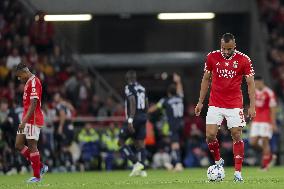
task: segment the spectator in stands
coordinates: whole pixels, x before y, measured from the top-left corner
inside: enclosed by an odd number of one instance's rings
[[[13,146],[13,142],[12,141],[14,140],[13,135],[14,137],[13,120],[10,114],[8,100],[6,99],[2,99],[0,102],[0,129],[2,130],[4,139],[7,142],[11,145],[11,147]]]
[[[36,65],[38,63],[39,59],[36,49],[34,46],[30,46],[26,57],[27,57],[27,60],[29,64],[27,64],[31,66],[31,67]]]
[[[94,161],[94,159],[98,159],[100,154],[100,149],[99,151],[100,146],[99,139],[99,135],[95,129],[94,129],[90,123],[87,123],[84,128],[80,131],[78,136],[78,140],[80,144],[81,154],[81,160],[82,160],[84,165],[84,169],[89,170],[92,168],[92,161]]]
[[[112,116],[114,114],[115,110],[115,105],[114,101],[112,97],[107,97],[106,101],[105,102],[104,106],[101,107],[98,113],[98,115],[103,117]]]
[[[110,171],[111,170],[122,165],[123,160],[120,154],[119,149],[118,143],[119,135],[119,130],[115,125],[114,123],[110,123],[109,128],[107,128],[105,132],[102,135],[102,147],[106,153],[104,157],[103,157],[105,162],[106,170]]]
[[[123,105],[119,103],[115,105],[117,106],[116,107],[115,110],[113,114],[113,116],[117,117],[121,117],[123,119],[119,122],[117,122],[118,126],[122,126],[123,122],[124,122],[123,120],[125,117],[125,110]]]
[[[186,167],[188,167],[207,166],[209,164],[209,160],[207,156],[207,148],[206,146],[204,132],[205,134],[205,123],[202,117],[196,117],[194,113],[194,105],[188,104],[187,109],[185,116],[185,125],[183,134],[184,148],[185,154],[184,163]],[[202,141],[204,142],[199,142]]]
[[[161,168],[165,168],[169,170],[170,170],[169,167],[172,167],[171,162],[171,157],[169,153],[170,152],[165,149],[165,148],[160,146],[157,151],[153,156],[152,168],[156,169]]]
[[[78,103],[79,87],[77,86],[81,85],[78,83],[82,80],[83,80],[84,73],[82,71],[78,70],[77,69],[76,74],[74,74],[64,83],[66,95],[70,101],[74,102],[75,107],[77,108],[78,107]]]
[[[39,54],[50,52],[53,46],[54,27],[53,24],[50,22],[46,22],[44,19],[45,14],[43,11],[39,11],[39,12],[36,17],[36,19],[32,24],[30,28],[30,36],[31,40],[36,46],[38,53],[41,53]]]
[[[13,48],[12,51],[12,52],[7,58],[7,62],[6,64],[7,68],[11,70],[21,62],[21,57],[19,56],[19,52],[17,48]]]
[[[88,75],[84,77],[83,76],[83,80],[79,82],[78,88],[78,92],[79,92],[77,101],[82,114],[86,114],[88,110],[89,103],[93,94],[95,93],[95,87],[93,82],[89,76]]]
[[[43,154],[42,159],[42,161],[46,163],[49,167],[53,167],[54,165],[53,159],[55,158],[55,153],[54,155],[55,149],[55,145],[54,147],[55,142],[54,135],[54,122],[56,114],[55,110],[51,109],[47,103],[44,103],[42,106],[43,111],[44,115],[44,119],[45,127],[44,126],[41,130],[41,141],[40,139],[41,144],[40,145],[42,149],[41,150],[41,154]]]
[[[53,51],[49,58],[50,62],[54,67],[56,72],[59,72],[62,68],[63,70],[66,64],[66,60],[65,56],[61,53],[61,49],[59,45],[55,45],[53,49]]]
[[[6,22],[3,14],[1,12],[0,15],[0,33],[2,34],[4,33],[2,33],[6,26]]]
[[[98,116],[99,111],[103,105],[103,103],[101,101],[100,97],[97,95],[93,95],[91,103],[89,105],[89,111],[92,116]]]
[[[5,86],[4,85],[6,82],[7,78],[9,74],[9,69],[7,68],[3,59],[0,59],[0,82],[1,86]]]
[[[52,79],[55,73],[54,71],[54,67],[51,65],[50,64],[47,56],[43,55],[45,56],[42,56],[40,60],[38,65],[40,72],[42,72],[47,78],[51,78]]]
[[[29,36],[25,35],[27,36],[23,36],[22,41],[22,42],[19,49],[20,49],[20,53],[21,55],[25,55],[29,53],[30,51],[30,47],[31,45]]]

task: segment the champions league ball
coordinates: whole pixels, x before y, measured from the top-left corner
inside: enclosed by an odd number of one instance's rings
[[[209,167],[207,171],[207,177],[209,181],[222,181],[225,177],[225,172],[223,167],[218,165],[213,165]]]

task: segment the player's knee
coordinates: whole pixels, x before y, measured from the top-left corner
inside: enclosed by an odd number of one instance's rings
[[[235,131],[237,132],[232,132],[232,139],[236,142],[242,140],[241,136],[241,132],[239,132]]]
[[[28,144],[28,149],[29,147],[30,152],[34,152],[38,151],[37,146],[36,144]]]
[[[17,143],[16,141],[15,145],[15,149],[19,151],[20,151],[24,148],[24,144],[20,143]]]
[[[264,147],[269,146],[269,139],[267,138],[263,138],[262,141],[262,143]]]

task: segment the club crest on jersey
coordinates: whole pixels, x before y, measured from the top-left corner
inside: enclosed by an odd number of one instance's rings
[[[236,68],[234,69],[238,68],[238,63],[239,62],[235,61],[233,63],[233,68]]]

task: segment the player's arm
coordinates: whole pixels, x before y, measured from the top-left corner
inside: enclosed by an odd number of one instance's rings
[[[269,103],[270,111],[271,125],[274,132],[277,132],[278,128],[277,130],[276,120],[277,106],[277,104],[276,99],[274,93],[270,94],[269,95],[270,98]]]
[[[159,108],[158,108],[157,104],[153,104],[155,105],[150,106],[148,110],[148,113],[152,113],[156,112]]]
[[[270,107],[270,111],[271,123],[273,131],[276,132],[277,130],[276,119],[276,115],[277,109],[274,105],[274,107]]]
[[[163,98],[159,100],[159,102],[153,105],[148,109],[148,113],[153,113],[157,111],[158,110],[162,109],[164,105],[164,101],[165,101]]]
[[[176,73],[174,73],[173,76],[173,80],[176,84],[176,90],[178,95],[182,97],[184,96],[183,86],[181,81],[181,77]]]
[[[200,93],[198,103],[195,109],[195,112],[196,116],[199,116],[202,109],[204,100],[208,91],[208,89],[210,84],[211,76],[211,72],[207,71],[205,71],[202,79]]]
[[[147,97],[145,100],[145,106],[147,112],[149,108],[149,101]]]
[[[19,126],[19,130],[23,131],[24,128],[26,123],[27,123],[27,122],[31,117],[34,113],[38,102],[38,99],[36,98],[32,98],[30,101],[30,105],[28,109],[27,113],[23,119],[20,125]]]
[[[131,133],[134,133],[135,131],[133,125],[133,121],[136,111],[136,100],[134,96],[135,95],[131,95],[128,97],[129,103],[129,109],[130,107],[129,112],[130,110],[129,114],[128,123],[128,128]]]
[[[248,85],[248,91],[250,103],[250,106],[248,110],[248,115],[250,118],[254,118],[256,116],[255,107],[255,86],[254,77],[252,76],[248,76],[250,77],[246,77],[247,87]]]
[[[75,112],[75,108],[74,107],[70,102],[65,101],[61,102],[69,109],[70,109],[71,112]]]
[[[65,109],[60,109],[59,112],[59,122],[58,133],[61,134],[62,134],[64,126],[66,119],[66,114],[64,110]]]

